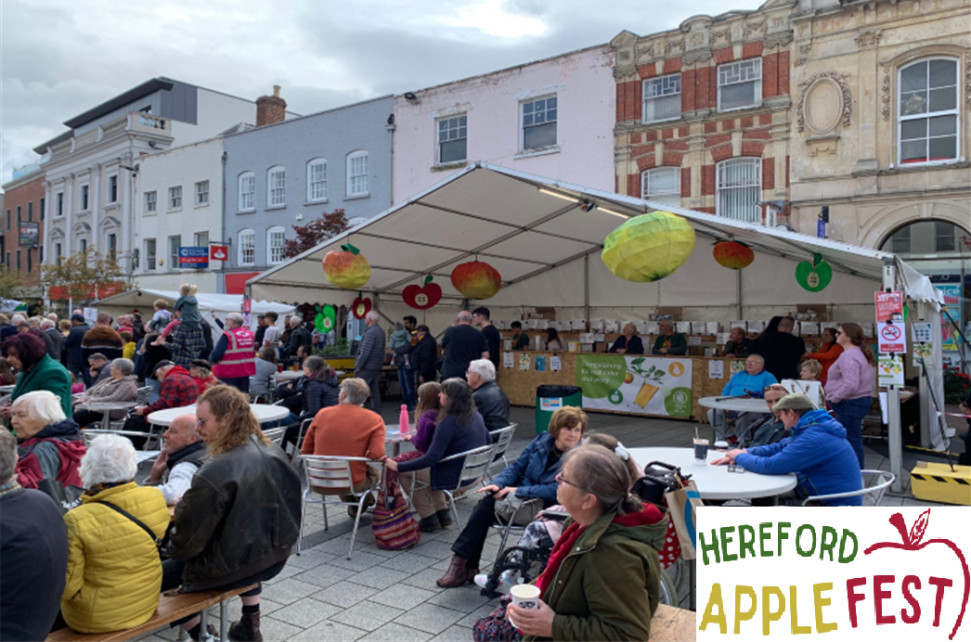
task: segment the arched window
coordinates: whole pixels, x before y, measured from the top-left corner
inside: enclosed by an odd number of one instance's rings
[[[944,220],[926,219],[904,225],[893,232],[883,243],[880,250],[902,255],[913,255],[917,258],[924,258],[930,255],[937,255],[961,251],[968,252],[969,233],[959,226]]]
[[[254,199],[255,193],[255,174],[252,172],[245,172],[239,175],[238,184],[238,211],[245,212],[255,210],[255,203]]]
[[[959,142],[958,62],[953,58],[928,58],[902,67],[899,72],[898,89],[898,160],[901,165],[928,163],[954,162],[959,156]]]
[[[716,200],[716,214],[731,219],[754,223],[761,223],[761,211],[757,204],[761,199],[761,175],[759,158],[734,158],[722,162],[717,165]]]
[[[327,160],[320,158],[315,158],[307,163],[307,202],[322,202],[327,200]]]
[[[255,246],[256,237],[255,232],[251,229],[244,229],[239,232],[238,237],[238,265],[245,266],[255,265]]]
[[[286,205],[285,182],[285,168],[281,166],[277,166],[270,168],[267,172],[267,207],[282,207]]]
[[[642,180],[642,198],[660,203],[677,206],[681,206],[681,172],[679,167],[661,167],[643,171],[641,176]]]
[[[270,265],[281,263],[284,259],[283,252],[285,245],[285,229],[281,226],[275,226],[267,229],[267,261]]]

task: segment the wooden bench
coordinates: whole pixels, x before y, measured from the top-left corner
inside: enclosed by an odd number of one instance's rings
[[[665,605],[659,604],[651,621],[649,642],[684,642],[696,639],[696,612]]]
[[[46,638],[47,642],[93,641],[97,640],[106,642],[129,640],[148,633],[201,611],[201,630],[205,632],[207,624],[207,607],[220,604],[220,640],[227,640],[227,601],[231,598],[257,587],[255,583],[248,586],[227,590],[217,590],[186,593],[179,593],[177,588],[161,593],[158,608],[151,618],[142,625],[124,630],[99,633],[78,633],[69,628],[64,628],[53,632]]]

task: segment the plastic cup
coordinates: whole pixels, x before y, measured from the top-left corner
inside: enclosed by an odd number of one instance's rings
[[[709,445],[709,440],[702,438],[697,438],[693,439],[694,447],[695,463],[705,464],[707,460],[707,453]]]
[[[727,451],[729,446],[728,442],[723,440],[719,440],[714,443],[714,449],[717,451]]]
[[[519,608],[528,609],[539,609],[540,588],[532,584],[517,584],[510,589],[510,594],[512,598],[512,603]]]

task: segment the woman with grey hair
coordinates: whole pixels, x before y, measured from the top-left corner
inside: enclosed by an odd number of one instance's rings
[[[56,482],[64,486],[81,487],[81,479],[78,473],[78,465],[85,450],[77,424],[65,416],[59,398],[50,391],[40,390],[24,394],[15,400],[11,409],[11,423],[21,443],[18,449],[19,460],[16,467],[18,482],[23,488],[38,488],[50,492],[43,482]]]
[[[171,518],[161,491],[154,487],[140,487],[133,480],[137,470],[136,453],[129,439],[118,435],[101,435],[94,439],[82,461],[80,473],[85,489],[82,504],[65,515],[68,532],[68,558],[66,583],[61,602],[62,615],[70,628],[77,632],[94,633],[127,629],[141,625],[151,617],[157,608],[162,579],[162,569],[156,541],[164,536]]]
[[[138,385],[136,377],[133,373],[134,365],[130,359],[118,358],[111,362],[109,368],[110,376],[94,385],[75,399],[75,406],[74,419],[80,427],[84,427],[102,421],[104,413],[87,409],[85,405],[91,403],[115,402],[122,403],[131,402],[133,406],[137,396]],[[114,420],[124,420],[127,411],[126,407],[109,411],[110,418]]]

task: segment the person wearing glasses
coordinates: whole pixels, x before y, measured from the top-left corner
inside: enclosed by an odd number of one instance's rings
[[[750,354],[745,361],[745,369],[733,375],[723,388],[721,396],[730,397],[743,397],[761,391],[767,386],[778,382],[774,375],[764,369],[765,361],[760,354]],[[752,413],[740,413],[712,408],[707,413],[709,423],[714,427],[718,439],[744,437],[750,428],[752,422],[760,418],[756,416],[748,416]],[[734,430],[729,429],[726,423],[726,419],[735,419]]]
[[[754,448],[729,450],[724,456],[713,461],[713,466],[734,463],[750,471],[761,474],[781,474],[796,473],[799,483],[791,493],[780,498],[780,503],[800,506],[805,498],[811,496],[858,491],[862,489],[862,475],[854,453],[846,437],[846,430],[823,409],[818,409],[813,401],[805,394],[788,394],[773,404],[773,412],[790,433],[790,437],[779,442]],[[825,505],[862,505],[862,498],[857,496],[826,500]]]

